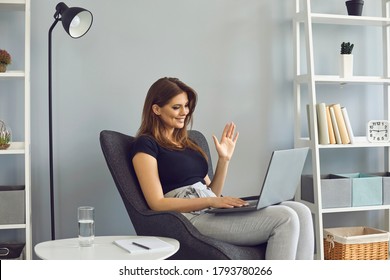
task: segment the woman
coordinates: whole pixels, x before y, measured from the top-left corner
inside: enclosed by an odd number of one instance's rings
[[[188,138],[187,128],[192,122],[192,116],[196,107],[197,95],[194,90],[176,78],[161,78],[151,86],[146,97],[142,117],[142,122],[132,152],[132,162],[143,193],[150,208],[157,211],[177,211],[182,213],[202,234],[237,245],[250,246],[267,242],[266,259],[313,259],[314,239],[311,214],[308,208],[302,204],[292,201],[284,202],[280,205],[271,206],[258,211],[217,215],[204,212],[209,207],[220,208],[243,207],[248,203],[239,198],[227,196],[221,196],[230,161],[232,157],[239,134],[234,123],[230,123],[225,126],[220,141],[213,135],[213,139],[218,155],[218,159],[213,180],[208,177],[207,173],[208,169],[207,158],[203,150]]]

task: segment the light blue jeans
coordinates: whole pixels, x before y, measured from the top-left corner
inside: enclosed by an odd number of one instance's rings
[[[308,207],[301,203],[293,201],[286,201],[278,205],[274,205],[257,211],[217,214],[211,214],[200,211],[182,214],[204,235],[236,245],[248,246],[261,244],[267,242],[266,256],[266,260],[312,260],[314,252],[314,236],[311,212]],[[171,191],[164,196],[169,197],[174,197],[193,198],[198,197],[213,196],[213,193],[203,185],[199,184],[181,188]]]

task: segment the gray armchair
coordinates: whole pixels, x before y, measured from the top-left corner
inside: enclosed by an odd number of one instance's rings
[[[136,231],[137,235],[154,236],[160,236],[174,238],[180,242],[180,250],[170,258],[173,259],[264,259],[266,244],[255,246],[237,246],[208,237],[201,234],[181,213],[170,211],[164,212],[154,211],[149,208],[145,200],[136,177],[129,154],[134,137],[113,131],[105,130],[100,133],[100,142],[103,153],[109,169],[134,227]],[[206,140],[201,132],[195,131],[190,131],[190,137],[202,147],[210,159],[210,151]],[[213,168],[210,160],[209,169],[209,177],[213,178]]]

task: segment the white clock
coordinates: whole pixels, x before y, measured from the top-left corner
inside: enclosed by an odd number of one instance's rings
[[[369,142],[376,143],[390,142],[389,126],[390,122],[387,120],[370,120],[367,125],[367,138]]]

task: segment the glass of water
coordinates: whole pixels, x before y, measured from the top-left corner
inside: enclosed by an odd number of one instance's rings
[[[95,232],[94,215],[95,210],[94,207],[88,206],[80,206],[82,207],[78,207],[78,216],[79,238],[79,244],[81,247],[85,247],[92,246],[94,241]]]

